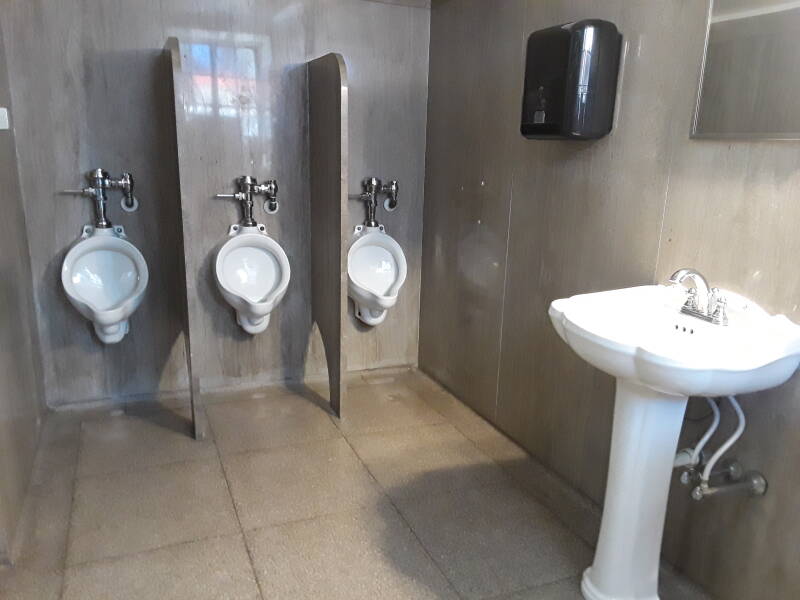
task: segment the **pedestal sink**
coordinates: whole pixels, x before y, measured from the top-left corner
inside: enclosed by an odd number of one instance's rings
[[[772,316],[756,304],[736,294],[727,291],[729,324],[714,324],[680,312],[688,294],[683,287],[652,285],[575,296],[553,301],[548,312],[560,337],[585,361],[617,378],[610,461],[601,528],[593,564],[583,574],[582,593],[589,600],[657,600],[659,559],[670,478],[688,396],[725,396],[758,391],[782,384],[793,374],[800,361],[800,328],[782,315]]]

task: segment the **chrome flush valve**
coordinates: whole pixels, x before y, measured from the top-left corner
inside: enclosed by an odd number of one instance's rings
[[[384,207],[388,212],[392,212],[397,208],[399,193],[399,185],[396,180],[392,180],[385,184],[375,177],[370,177],[363,180],[362,185],[364,191],[358,198],[366,203],[367,215],[364,225],[367,227],[378,227],[379,223],[376,219],[377,201],[379,195],[385,195],[384,203]]]
[[[254,195],[265,195],[264,209],[267,213],[272,214],[276,213],[279,207],[277,198],[278,188],[277,180],[271,179],[260,185],[255,178],[250,176],[240,176],[236,181],[239,191],[233,194],[218,194],[214,197],[221,198],[233,198],[237,200],[241,203],[243,214],[240,224],[244,227],[257,227],[257,222],[253,217]]]
[[[98,229],[105,229],[113,226],[106,216],[107,202],[106,191],[110,189],[119,189],[122,193],[121,208],[127,212],[133,212],[137,210],[139,205],[138,201],[134,194],[134,179],[130,172],[123,172],[119,178],[111,178],[108,172],[99,167],[86,173],[85,177],[91,186],[82,189],[61,191],[61,193],[81,195],[92,198],[95,206],[95,220],[94,227]]]

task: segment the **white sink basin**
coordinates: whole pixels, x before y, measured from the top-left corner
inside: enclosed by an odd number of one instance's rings
[[[782,315],[771,316],[758,305],[738,295],[726,291],[729,325],[714,324],[680,312],[687,295],[684,289],[673,286],[651,285],[575,296],[553,301],[548,312],[560,337],[585,361],[617,378],[610,461],[601,528],[593,564],[584,573],[581,592],[589,600],[658,600],[658,568],[670,477],[688,396],[720,396],[754,392],[782,384],[793,374],[800,361],[800,328]]]
[[[634,380],[659,391],[690,396],[723,396],[754,392],[780,385],[790,377],[800,363],[800,328],[783,315],[771,316],[758,305],[732,292],[724,292],[728,300],[729,325],[722,327],[679,312],[686,296],[680,289],[661,285],[651,285],[580,295],[554,301],[550,306],[549,314],[558,333],[577,354],[594,366],[613,376]]]

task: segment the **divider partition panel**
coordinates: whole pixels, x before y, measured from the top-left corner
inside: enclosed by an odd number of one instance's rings
[[[310,198],[312,319],[319,327],[327,359],[331,407],[338,417],[346,387],[344,376],[346,369],[345,340],[346,330],[343,326],[347,317],[347,259],[344,240],[348,239],[346,218],[348,197],[348,87],[345,61],[340,54],[330,53],[308,62],[310,170],[311,192]]]
[[[183,304],[185,351],[190,388],[189,388],[191,408],[192,429],[195,439],[202,440],[207,436],[207,421],[200,403],[200,390],[199,377],[192,369],[193,358],[189,322],[189,280],[187,276],[186,263],[184,259],[181,272],[183,279],[182,286],[185,296]],[[175,104],[175,118],[172,136],[175,141],[175,156],[180,152],[180,147],[177,141],[178,119],[184,119],[183,100],[177,93],[176,77],[182,73],[179,43],[176,38],[169,38],[165,46],[165,55],[171,66],[172,80],[172,94]],[[186,248],[183,237],[185,233],[181,227],[180,248]],[[181,221],[184,222],[184,206],[181,201],[180,206]]]
[[[274,68],[284,49],[267,35],[233,39],[211,33],[204,38],[186,43],[171,38],[167,45],[172,59],[189,337],[189,351],[194,411],[198,436],[202,434],[200,393],[254,389],[277,383],[300,384],[306,375],[321,376],[321,356],[308,351],[312,330],[310,300],[307,102],[306,63],[301,62]],[[217,249],[227,240],[229,227],[242,219],[240,204],[234,200],[214,198],[215,194],[235,192],[235,178],[246,174],[263,181],[273,178],[278,180],[280,212],[268,215],[257,201],[252,215],[285,250],[293,273],[285,296],[273,311],[267,330],[250,336],[237,324],[234,311],[217,290],[213,265]]]

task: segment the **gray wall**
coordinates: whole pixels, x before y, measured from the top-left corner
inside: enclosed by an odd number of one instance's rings
[[[8,553],[19,519],[32,468],[39,433],[40,391],[38,380],[39,371],[34,318],[32,312],[31,272],[19,181],[14,131],[15,114],[11,106],[3,38],[0,32],[0,106],[9,110],[11,129],[0,129],[0,203],[4,212],[0,223],[0,563],[8,559]]]
[[[677,267],[694,266],[709,276],[713,283],[748,295],[770,309],[800,322],[800,272],[796,267],[800,238],[796,234],[800,213],[800,143],[692,141],[689,136],[702,53],[707,4],[694,0],[647,1],[643,0],[504,0],[501,5],[474,0],[433,2],[432,15],[420,354],[420,366],[526,447],[535,456],[596,503],[602,502],[608,460],[614,380],[584,363],[558,339],[545,314],[550,300],[578,293],[662,281]],[[757,500],[733,498],[695,504],[677,484],[671,492],[664,547],[666,557],[716,596],[725,599],[786,598],[799,596],[797,493],[800,455],[798,377],[778,390],[742,398],[749,427],[733,452],[747,467],[761,469],[771,484],[767,496]],[[607,18],[619,26],[628,45],[617,127],[610,137],[591,143],[525,140],[519,133],[525,40],[533,30],[589,17]],[[706,423],[686,422],[684,435],[689,442]],[[703,406],[692,400],[691,412],[700,416]]]
[[[162,49],[168,36],[178,36],[183,43],[250,39],[271,55],[264,96],[271,110],[268,133],[242,155],[230,156],[203,137],[203,146],[192,149],[217,168],[202,172],[207,185],[196,199],[220,215],[218,228],[208,230],[198,247],[209,254],[236,216],[236,206],[213,205],[206,197],[229,188],[229,180],[247,170],[262,178],[275,176],[282,182],[282,213],[266,220],[275,236],[291,250],[305,244],[308,194],[307,169],[300,154],[304,147],[303,90],[295,85],[298,65],[331,49],[343,53],[351,68],[351,183],[371,174],[399,179],[404,191],[402,208],[385,219],[388,229],[406,249],[411,273],[400,302],[387,324],[371,332],[355,332],[347,360],[351,369],[415,363],[417,346],[429,11],[417,1],[389,3],[354,0],[288,2],[202,2],[191,0],[80,1],[12,0],[4,9],[2,28],[6,35],[13,95],[19,107],[17,123],[22,187],[26,199],[34,288],[48,405],[55,406],[85,401],[187,389],[188,385],[184,347],[177,176],[173,145],[167,138],[172,105]],[[57,275],[65,252],[92,214],[89,201],[55,193],[81,184],[82,173],[95,166],[135,173],[141,206],[137,214],[122,214],[115,199],[111,206],[111,219],[125,226],[130,240],[141,249],[150,267],[150,285],[143,304],[132,318],[132,332],[117,346],[104,346],[95,339],[90,324],[67,303]],[[240,340],[231,328],[211,331],[218,364],[204,374],[212,386],[256,384],[279,378],[299,366],[251,352],[253,368],[218,350]],[[280,309],[289,317],[301,318],[309,297],[299,268],[292,289]],[[208,310],[225,310],[217,297],[201,297]],[[190,259],[202,265],[207,253]],[[284,341],[294,334],[289,324]]]

